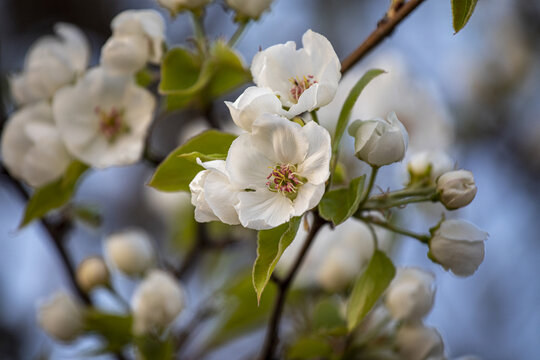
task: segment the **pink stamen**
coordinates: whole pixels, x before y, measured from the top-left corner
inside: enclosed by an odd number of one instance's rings
[[[99,117],[99,130],[105,137],[109,141],[114,141],[117,136],[124,132],[128,130],[123,117],[124,113],[124,109],[118,110],[114,107],[108,112],[97,106],[94,110]]]
[[[303,183],[296,172],[296,167],[293,165],[277,165],[266,179],[270,179],[266,184],[266,185],[270,191],[282,193],[286,195],[291,195],[296,193],[299,185],[302,185]]]
[[[304,91],[308,89],[312,85],[317,83],[316,79],[315,81],[313,75],[309,75],[305,76],[301,77],[303,78],[295,77],[289,79],[289,80],[293,85],[293,86],[290,91],[292,98],[295,102],[298,102],[298,100]]]

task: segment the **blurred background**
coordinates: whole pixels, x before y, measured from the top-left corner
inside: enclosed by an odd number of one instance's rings
[[[540,359],[540,284],[535,275],[540,273],[540,222],[536,220],[540,211],[540,66],[540,2],[527,0],[480,0],[468,25],[457,35],[452,34],[450,0],[428,0],[398,27],[397,31],[344,78],[344,86],[350,86],[368,67],[378,67],[390,71],[386,79],[367,88],[355,111],[357,117],[381,116],[394,109],[411,133],[411,150],[438,149],[448,151],[460,167],[473,171],[479,191],[472,205],[449,215],[468,219],[490,233],[486,246],[486,259],[474,276],[462,280],[427,260],[426,249],[409,239],[402,239],[395,257],[397,263],[428,268],[436,274],[437,292],[434,309],[425,322],[440,331],[450,358],[472,353],[489,360]],[[55,344],[36,326],[35,303],[61,287],[69,287],[65,273],[40,224],[35,223],[21,231],[17,230],[25,204],[11,184],[0,177],[0,359],[32,359],[47,354],[53,359],[76,359],[89,345],[66,346]],[[83,1],[69,0],[0,0],[0,71],[4,77],[21,70],[28,47],[40,36],[51,33],[54,23],[61,21],[77,24],[89,38],[93,51],[91,63],[98,63],[100,48],[110,35],[110,21],[120,10],[136,8],[156,8],[167,21],[167,44],[181,43],[191,35],[190,19],[184,14],[174,20],[152,0]],[[291,40],[300,43],[301,35],[309,28],[326,35],[342,59],[363,41],[386,11],[389,1],[361,0],[275,0],[271,11],[250,27],[237,46],[248,64],[257,49]],[[75,261],[102,251],[102,239],[105,234],[131,226],[146,228],[161,244],[171,235],[161,211],[167,206],[144,186],[153,170],[144,163],[133,166],[93,172],[83,180],[75,201],[93,205],[102,213],[104,222],[97,230],[78,223],[70,235],[68,247]],[[188,111],[172,115],[156,127],[152,141],[158,153],[166,154],[177,145],[188,126],[197,128],[198,115]],[[206,21],[211,37],[230,36],[236,29],[220,2],[210,6]],[[410,228],[423,229],[436,223],[442,210],[417,207],[404,218]],[[260,342],[264,333],[260,332],[208,357],[213,359],[234,358],[222,354],[241,354],[254,338]],[[402,165],[396,165],[381,174],[381,186],[399,186],[406,179]],[[248,265],[252,263],[255,253],[253,245],[237,252]],[[200,299],[197,282],[191,280],[189,295],[192,304]],[[121,278],[119,289],[128,298],[135,284]],[[229,117],[221,100],[215,104],[215,114],[223,119]],[[98,303],[114,309],[114,302],[98,293]],[[5,100],[2,104],[2,123],[12,109]]]

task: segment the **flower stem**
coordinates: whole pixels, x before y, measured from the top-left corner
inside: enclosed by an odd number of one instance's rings
[[[316,110],[314,110],[310,112],[310,114],[312,118],[312,120],[318,124],[319,124],[319,121],[318,116]]]
[[[425,235],[419,234],[397,226],[391,223],[385,221],[370,217],[360,217],[359,219],[367,223],[368,224],[372,224],[386,229],[396,233],[417,239],[423,243],[428,244],[430,239],[430,235]]]
[[[236,45],[247,26],[249,22],[247,21],[243,21],[239,23],[238,27],[234,33],[231,37],[228,43],[228,44],[230,47],[234,47]]]
[[[371,192],[375,183],[375,181],[379,168],[378,166],[372,166],[372,168],[368,185],[364,192],[358,208],[361,209],[368,199],[369,195]]]
[[[282,280],[277,280],[273,277],[278,286],[278,293],[271,316],[263,349],[260,358],[262,360],[269,360],[274,359],[274,354],[278,341],[278,337],[279,327],[287,294],[292,282],[306,255],[312,243],[321,227],[327,222],[320,217],[318,213],[314,212],[314,220],[303,246],[287,276]]]
[[[202,15],[199,15],[194,12],[191,12],[191,16],[192,18],[194,35],[198,45],[201,51],[205,53],[207,52],[207,40],[205,31],[204,26],[203,19]]]

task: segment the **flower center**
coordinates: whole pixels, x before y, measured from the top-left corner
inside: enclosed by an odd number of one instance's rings
[[[120,135],[130,131],[124,120],[124,109],[118,110],[114,107],[108,112],[97,106],[95,109],[96,114],[99,116],[99,130],[105,137],[109,142],[114,142],[116,138]]]
[[[278,192],[292,199],[296,198],[296,194],[299,187],[305,183],[306,179],[302,177],[296,172],[297,170],[296,166],[287,164],[288,165],[276,165],[272,171],[267,177],[267,182],[266,184],[269,190],[273,192]]]
[[[290,91],[291,96],[293,100],[297,103],[300,97],[304,91],[317,82],[312,74],[307,76],[290,78],[289,80],[293,85]]]

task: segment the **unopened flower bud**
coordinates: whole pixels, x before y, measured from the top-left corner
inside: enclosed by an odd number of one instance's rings
[[[133,74],[135,73],[144,67],[149,57],[149,42],[144,36],[138,35],[127,35],[123,36],[114,36],[108,39],[101,51],[101,65],[111,71],[122,74]]]
[[[396,336],[396,346],[401,359],[406,360],[444,359],[444,346],[441,335],[439,333],[436,329],[427,327],[420,322],[419,323],[405,324],[398,329]]]
[[[435,184],[439,176],[454,169],[454,162],[445,152],[439,151],[422,151],[411,156],[407,166],[408,171],[410,175],[410,181],[413,182],[417,180],[429,179],[429,182]]]
[[[160,270],[152,270],[144,279],[140,284],[133,295],[132,302],[134,321],[133,325],[135,334],[159,333],[172,323],[184,307],[184,295],[181,287],[176,280],[169,274]]]
[[[108,259],[121,271],[128,275],[141,275],[153,265],[155,257],[155,251],[151,243],[150,236],[142,230],[138,229],[132,229],[110,235],[105,241],[105,249]]]
[[[189,10],[194,10],[199,9],[203,7],[212,0],[157,0],[158,4],[163,7],[167,9],[172,15],[176,15],[178,13],[182,11]]]
[[[239,19],[246,18],[251,18],[257,20],[270,6],[273,0],[226,0],[227,5],[231,8],[236,11]]]
[[[86,292],[91,292],[95,287],[106,286],[109,282],[109,272],[104,260],[100,257],[96,256],[87,258],[82,261],[77,270],[76,277],[78,285]]]
[[[450,270],[455,274],[459,276],[470,276],[475,272],[484,259],[484,241],[489,237],[487,233],[479,229],[473,224],[464,220],[445,220],[440,225],[429,242],[429,256],[435,261],[443,266],[446,270]]]
[[[440,193],[440,200],[445,206],[449,210],[461,208],[469,204],[474,198],[477,192],[477,187],[476,187],[473,175],[470,171],[464,170],[457,170],[448,172],[440,176],[437,182],[437,188]]]
[[[433,305],[435,291],[434,288],[434,277],[431,273],[415,268],[401,268],[388,289],[385,299],[385,303],[393,318],[399,321],[415,321],[420,320],[428,314]]]
[[[38,322],[47,334],[58,340],[67,342],[72,341],[80,335],[83,329],[83,319],[84,315],[82,306],[70,295],[62,291],[57,293],[38,308]]]
[[[359,159],[364,161],[373,166],[381,166],[400,161],[404,158],[408,143],[408,134],[402,123],[398,119],[395,113],[390,113],[387,119],[361,120],[354,121],[349,128],[349,134],[355,138],[355,154]]]

